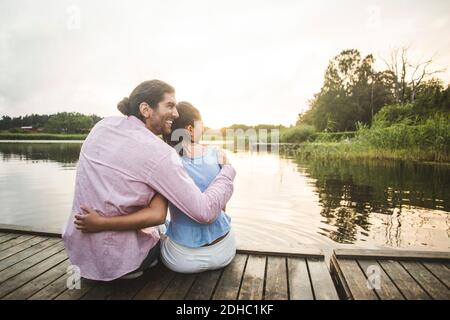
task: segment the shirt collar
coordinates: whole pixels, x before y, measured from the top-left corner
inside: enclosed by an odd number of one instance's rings
[[[132,123],[143,127],[149,131],[152,135],[157,136],[154,133],[145,126],[145,123],[135,116],[131,115],[129,116],[128,116],[127,120],[132,122]]]
[[[142,121],[138,118],[136,116],[130,115],[127,119],[133,123],[134,123],[141,126],[145,127],[145,125],[143,121]]]

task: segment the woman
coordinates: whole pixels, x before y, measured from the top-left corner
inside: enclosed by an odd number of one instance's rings
[[[167,228],[166,237],[161,238],[161,259],[168,268],[174,271],[184,273],[194,273],[222,268],[229,264],[233,260],[236,250],[234,235],[230,223],[231,219],[223,210],[211,224],[202,224],[195,221],[172,204],[169,204],[171,218]],[[184,167],[199,189],[203,192],[214,179],[220,171],[220,164],[225,156],[224,153],[214,148],[208,148],[199,144],[203,129],[203,125],[200,112],[188,102],[181,102],[176,105],[179,117],[173,121],[171,134],[164,137],[166,142],[175,148],[179,154]],[[107,228],[117,228],[116,224],[112,221],[104,221],[107,219],[85,219],[77,215],[76,220],[78,227],[85,231],[103,231]],[[133,214],[121,219],[132,219]],[[143,209],[134,214],[142,214]]]

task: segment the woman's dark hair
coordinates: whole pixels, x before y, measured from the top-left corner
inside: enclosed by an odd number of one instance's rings
[[[192,104],[188,102],[182,101],[177,104],[176,106],[179,116],[178,118],[173,121],[170,134],[164,136],[164,141],[173,147],[174,147],[178,144],[184,139],[189,138],[184,136],[178,136],[180,132],[177,132],[176,136],[172,137],[173,133],[178,129],[185,129],[188,125],[194,126],[196,121],[201,121],[202,119],[199,110],[195,108]],[[182,149],[178,152],[182,157],[184,150]]]
[[[175,89],[171,86],[163,81],[157,80],[148,80],[150,81],[145,81],[140,84],[131,92],[130,96],[122,99],[122,101],[118,103],[117,107],[120,112],[125,115],[128,116],[132,115],[135,116],[143,121],[143,117],[139,109],[140,103],[145,102],[153,109],[157,108],[159,102],[161,102],[163,98],[165,93],[174,93]]]

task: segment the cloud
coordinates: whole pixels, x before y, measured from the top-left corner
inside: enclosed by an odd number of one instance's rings
[[[66,110],[103,115],[116,114],[115,104],[141,81],[157,77],[176,86],[178,100],[189,100],[200,108],[208,126],[222,126],[237,122],[258,123],[267,122],[289,124],[295,122],[298,113],[307,107],[307,101],[320,89],[328,60],[347,48],[358,48],[362,53],[387,54],[390,47],[413,43],[415,52],[427,56],[439,51],[439,63],[449,62],[449,41],[435,29],[449,30],[449,2],[443,0],[424,3],[420,1],[375,1],[364,3],[355,0],[335,1],[231,1],[216,2],[206,1],[107,1],[59,1],[55,0],[27,1],[2,0],[0,7],[0,114],[18,115],[28,113],[47,113]],[[79,17],[74,17],[74,8],[79,8]],[[79,22],[79,28],[72,28],[74,20]],[[448,71],[443,77],[447,83],[450,78]]]

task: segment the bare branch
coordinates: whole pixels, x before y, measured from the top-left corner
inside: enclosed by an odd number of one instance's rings
[[[408,59],[408,53],[409,47],[397,48],[390,49],[390,61],[383,60],[389,71],[393,73],[394,77],[394,91],[397,101],[404,102],[406,98],[405,95],[409,87],[411,90],[411,101],[413,101],[417,90],[424,80],[436,74],[446,71],[446,68],[430,70],[433,63],[433,58],[423,61],[423,54],[418,63],[411,63]]]

